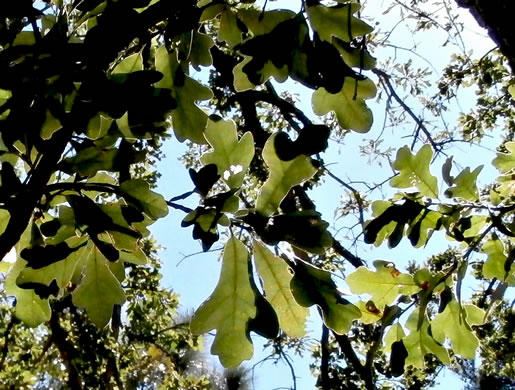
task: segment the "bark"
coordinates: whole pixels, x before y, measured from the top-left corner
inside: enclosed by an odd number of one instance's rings
[[[500,50],[507,58],[513,74],[515,74],[515,36],[513,28],[513,19],[515,15],[515,1],[511,0],[456,0],[458,5],[469,10],[476,20],[482,27],[486,28],[493,41],[498,45]]]

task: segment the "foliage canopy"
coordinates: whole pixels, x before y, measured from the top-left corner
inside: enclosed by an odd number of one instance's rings
[[[46,377],[22,383],[48,383],[54,378],[73,388],[143,388],[146,378],[131,378],[138,369],[151,376],[152,364],[163,364],[181,374],[173,378],[154,377],[164,386],[182,388],[207,386],[207,379],[180,368],[186,350],[198,348],[197,336],[176,330],[175,317],[156,302],[168,302],[171,313],[176,309],[175,297],[160,289],[149,227],[172,210],[186,212],[182,223],[208,252],[217,241],[224,243],[220,278],[215,290],[193,315],[190,330],[196,335],[217,330],[211,350],[230,369],[253,357],[252,331],[278,344],[305,336],[308,307],[316,306],[323,322],[319,387],[377,389],[385,380],[403,375],[404,384],[421,383],[440,365],[475,358],[482,333],[493,339],[492,322],[510,326],[503,293],[515,284],[515,152],[512,78],[499,53],[489,53],[478,62],[456,56],[440,82],[437,103],[427,106],[438,115],[467,77],[479,86],[480,107],[488,118],[462,114],[459,141],[477,142],[502,119],[506,129],[492,164],[499,174],[486,188],[476,184],[484,165],[462,168],[449,157],[442,165],[437,159],[457,137],[446,131],[431,133],[418,117],[412,144],[399,147],[391,165],[393,175],[384,182],[399,192],[379,200],[336,177],[322,160],[332,138],[341,140],[347,132],[367,133],[374,121],[366,101],[383,93],[413,115],[394,90],[392,76],[378,67],[370,52],[375,35],[356,2],[304,0],[300,11],[259,9],[250,1],[82,0],[20,1],[2,5],[0,24],[0,260],[14,250],[15,263],[2,262],[5,314],[14,305],[12,324],[19,320],[31,328],[41,325],[42,335],[25,327],[21,337],[45,339],[54,344],[66,366],[66,377],[47,368]],[[401,272],[392,261],[375,260],[372,270],[364,260],[344,247],[322,216],[308,192],[333,177],[349,191],[348,211],[355,210],[365,244],[396,246],[406,239],[417,249],[428,246],[434,232],[442,231],[457,247]],[[172,134],[201,158],[188,162],[193,191],[175,196],[156,192],[154,161],[160,158],[160,143]],[[311,104],[320,124],[314,122],[287,96],[276,93],[275,84],[291,79],[311,91]],[[87,354],[73,347],[74,337],[85,337],[74,325],[96,336],[98,345]],[[462,284],[472,276],[488,286],[470,302],[462,296]],[[104,383],[95,382],[94,373],[77,364],[97,358]],[[341,271],[352,295],[344,296],[332,273]],[[180,202],[196,193],[199,205],[191,210]],[[4,331],[2,366],[8,353],[9,331]],[[434,173],[441,164],[442,189]],[[418,80],[404,65],[406,80]],[[140,356],[149,356],[153,363],[136,362]],[[490,96],[490,86],[500,91],[495,99]],[[130,326],[120,332],[123,316]],[[337,362],[341,353],[346,363],[344,367]],[[502,374],[513,375],[513,366]]]

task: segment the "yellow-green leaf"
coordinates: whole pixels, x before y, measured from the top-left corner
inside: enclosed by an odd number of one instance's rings
[[[509,153],[500,153],[502,152],[497,153],[497,157],[491,162],[503,175],[515,169],[515,142],[506,142],[505,146]]]
[[[2,234],[5,230],[7,226],[10,219],[10,213],[6,210],[4,209],[0,209],[0,234]]]
[[[263,67],[257,72],[260,77],[259,84],[264,83],[272,77],[277,81],[282,83],[287,79],[289,74],[287,64],[280,68],[278,68],[268,59],[263,65]],[[239,92],[255,88],[255,86],[248,78],[247,74],[243,71],[243,67],[251,61],[252,57],[248,56],[244,56],[243,60],[233,68],[234,82],[234,87],[237,92]]]
[[[390,328],[386,334],[384,338],[384,352],[388,353],[391,352],[391,347],[394,342],[402,340],[406,335],[403,328],[401,324],[397,323],[394,323]]]
[[[294,298],[290,286],[293,275],[288,266],[281,258],[276,256],[267,248],[261,243],[254,241],[253,246],[253,252],[258,272],[264,283],[265,298],[270,302],[278,317],[280,326],[290,337],[299,338],[304,337],[306,333],[305,328],[306,317],[310,313],[307,309],[299,305]]]
[[[123,59],[113,70],[112,74],[121,74],[130,73],[143,70],[143,61],[141,53],[135,53]]]
[[[178,62],[176,53],[169,54],[163,45],[156,51],[156,69],[163,74],[163,78],[155,85],[160,88],[169,88],[172,92],[172,97],[176,100],[177,106],[172,112],[172,126],[179,141],[183,142],[186,138],[195,143],[202,144],[206,143],[203,133],[207,123],[207,114],[194,104],[197,101],[206,100],[212,98],[212,91],[208,88],[202,85],[184,73]]]
[[[253,346],[248,335],[247,327],[248,321],[256,316],[255,295],[250,282],[248,270],[249,254],[244,244],[235,237],[231,237],[226,244],[223,253],[222,268],[219,281],[211,296],[197,309],[190,326],[193,333],[202,334],[215,329],[217,330],[214,342],[211,348],[212,353],[218,355],[224,367],[236,367],[244,360],[250,359],[253,354]]]
[[[372,271],[363,266],[347,276],[346,281],[353,293],[358,294],[370,294],[371,299],[379,310],[383,310],[385,306],[393,303],[400,294],[411,295],[417,293],[420,289],[416,284],[411,275],[399,272],[392,263],[379,261],[373,263],[377,271]]]
[[[254,36],[270,33],[277,25],[296,16],[296,13],[290,10],[274,10],[262,12],[259,10],[251,8],[240,8],[238,11],[238,17],[248,28]]]
[[[477,178],[483,167],[483,165],[477,167],[474,171],[470,172],[470,168],[466,167],[453,181],[453,186],[446,190],[445,194],[450,197],[454,197],[459,198],[473,202],[478,201],[479,197],[478,191],[476,183],[477,182]]]
[[[489,256],[484,264],[482,271],[485,278],[490,279],[496,278],[511,286],[515,286],[515,264],[511,265],[510,272],[506,273],[505,266],[507,259],[503,242],[497,237],[499,236],[493,234],[490,240],[486,241],[481,250]]]
[[[430,174],[429,167],[433,153],[430,145],[424,145],[414,156],[407,145],[398,150],[396,159],[392,167],[399,172],[399,175],[390,180],[390,186],[397,188],[406,188],[417,187],[422,195],[433,198],[438,198],[438,186],[436,177]]]
[[[87,260],[83,272],[83,277],[79,285],[72,294],[72,302],[77,306],[85,309],[91,321],[99,328],[103,328],[109,322],[115,304],[122,305],[125,301],[125,294],[118,280],[112,272],[109,266],[109,262],[96,246],[91,243],[88,246]]]
[[[334,111],[339,124],[343,129],[347,129],[362,133],[368,132],[372,126],[373,120],[372,112],[366,105],[365,100],[372,98],[376,95],[377,89],[373,81],[369,79],[361,80],[346,77],[341,92],[334,94],[328,92],[322,87],[317,89],[312,96],[312,104],[314,113],[320,116],[326,114],[331,111]]]
[[[346,4],[341,4],[331,7],[327,7],[322,5],[308,6],[307,9],[308,18],[313,29],[317,32],[321,39],[331,43],[333,35],[345,41],[349,42],[353,39],[371,32],[373,28],[363,21],[353,16],[354,13],[358,12],[361,8],[360,4],[356,3],[350,3]]]
[[[4,290],[7,295],[16,296],[15,316],[28,326],[35,327],[49,320],[51,316],[51,309],[48,299],[42,299],[35,293],[33,289],[23,289],[17,286],[16,281],[20,273],[25,267],[27,262],[18,255],[15,264],[10,267],[9,273],[5,279]],[[20,239],[16,245],[16,253],[19,254],[21,250],[29,245],[31,239],[32,225],[30,225],[25,230]]]
[[[322,310],[323,320],[326,326],[339,334],[347,333],[350,329],[354,320],[360,318],[362,314],[360,309],[345,299],[338,290],[329,272],[322,270],[300,260],[296,260],[294,272],[294,277],[291,282],[291,289],[296,301],[301,305],[305,307],[309,307],[316,304]]]
[[[142,179],[132,179],[123,182],[120,186],[120,190],[124,193],[130,196],[130,198],[125,200],[130,202],[134,201],[136,207],[140,208],[141,210],[151,218],[155,220],[163,217],[168,214],[168,206],[162,195],[150,190],[148,183]]]
[[[235,189],[241,187],[246,172],[254,156],[254,140],[251,132],[246,132],[239,141],[235,123],[231,120],[223,120],[215,121],[209,120],[205,133],[205,137],[209,144],[213,147],[213,151],[205,153],[201,156],[201,161],[204,165],[213,164],[217,165],[218,173],[231,189]]]
[[[269,176],[267,180],[261,188],[256,204],[256,210],[263,215],[269,216],[276,212],[282,200],[287,194],[291,188],[309,179],[316,173],[316,169],[312,164],[310,158],[304,155],[300,155],[290,161],[281,161],[275,152],[274,141],[276,134],[270,136],[265,145],[262,155],[265,162],[269,169]]]
[[[236,14],[227,6],[223,11],[221,15],[220,22],[220,26],[218,32],[218,40],[227,42],[229,47],[233,47],[241,42],[241,38],[242,32],[238,27],[237,18]]]
[[[462,313],[462,309],[456,299],[449,302],[442,313],[437,314],[431,322],[431,329],[434,339],[442,345],[447,337],[450,341],[454,352],[466,359],[474,359],[476,350],[479,345],[479,341],[477,337],[472,331],[466,320],[466,314]],[[481,310],[479,308],[470,310]]]
[[[404,345],[408,353],[408,357],[406,358],[405,365],[412,365],[417,368],[425,368],[424,356],[430,353],[434,354],[443,364],[450,365],[450,360],[448,352],[444,347],[436,343],[432,336],[428,333],[429,325],[427,315],[423,315],[421,326],[418,330],[417,326],[419,319],[419,309],[415,309],[409,317],[406,323],[406,327],[410,330],[410,334],[402,339]]]

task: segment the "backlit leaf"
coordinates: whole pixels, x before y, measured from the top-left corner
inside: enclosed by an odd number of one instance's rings
[[[207,114],[194,103],[197,101],[206,100],[212,98],[212,93],[210,89],[202,85],[184,73],[177,60],[177,55],[174,53],[169,54],[165,47],[161,46],[156,53],[156,69],[163,74],[163,78],[155,85],[160,88],[169,88],[172,92],[172,97],[177,101],[177,107],[172,110],[172,125],[178,140],[182,142],[186,139],[188,139],[195,143],[202,144],[206,143],[203,133],[207,123]]]
[[[373,263],[377,271],[372,271],[363,266],[347,276],[346,281],[353,293],[358,294],[371,294],[371,299],[379,310],[383,310],[386,305],[391,305],[400,294],[409,295],[417,293],[420,289],[415,283],[411,275],[398,271],[392,263],[381,261],[377,261]]]
[[[143,70],[143,61],[141,53],[135,53],[123,59],[113,70],[112,74],[125,74]]]
[[[130,198],[126,200],[130,203],[135,202],[134,206],[140,209],[151,218],[155,220],[163,217],[168,214],[168,206],[162,195],[150,190],[148,183],[142,179],[133,179],[123,182],[120,186],[120,190],[124,193],[130,196]]]
[[[211,295],[197,310],[191,321],[191,329],[193,333],[202,334],[216,329],[217,331],[211,350],[212,353],[218,355],[224,367],[235,367],[243,361],[251,358],[253,354],[253,346],[248,336],[247,327],[248,321],[256,316],[255,297],[249,278],[249,254],[244,244],[235,237],[231,237],[226,244],[223,253],[222,268],[219,281],[215,289]]]
[[[373,122],[373,116],[371,111],[366,105],[365,100],[372,98],[376,95],[377,89],[373,81],[369,79],[361,80],[356,80],[352,78],[345,77],[342,90],[336,94],[331,94],[324,88],[319,88],[312,94],[312,104],[314,113],[320,116],[324,115],[331,111],[334,111],[339,124],[343,129],[349,129],[357,132],[364,133],[369,131]]]
[[[416,155],[412,154],[408,146],[404,146],[398,150],[396,159],[392,167],[399,172],[399,175],[390,180],[390,186],[397,188],[406,188],[417,187],[422,195],[433,198],[438,198],[438,188],[437,179],[429,172],[429,167],[433,153],[430,145],[425,144]]]
[[[231,189],[235,189],[241,187],[246,172],[254,156],[254,140],[251,133],[247,132],[238,140],[237,132],[235,123],[231,120],[226,120],[213,121],[209,120],[204,136],[214,150],[201,156],[201,161],[204,165],[213,164],[217,165],[218,173]]]
[[[16,297],[15,313],[16,317],[22,321],[27,325],[31,327],[35,327],[44,322],[48,321],[51,316],[51,309],[48,299],[42,299],[37,295],[33,289],[23,289],[18,286],[16,281],[20,273],[26,266],[27,262],[19,256],[19,252],[30,244],[32,228],[30,224],[25,230],[20,239],[16,245],[17,260],[10,270],[5,280],[4,289],[6,294]]]
[[[430,353],[434,354],[443,364],[450,365],[450,360],[448,351],[442,346],[436,343],[432,336],[428,333],[429,327],[429,322],[426,314],[425,316],[424,314],[422,323],[419,330],[417,326],[419,318],[419,309],[415,309],[409,317],[406,323],[406,327],[410,330],[410,334],[402,339],[408,353],[405,363],[407,365],[412,365],[417,368],[421,369],[425,367],[424,356]]]
[[[385,353],[391,352],[391,347],[393,343],[402,340],[406,335],[403,328],[401,324],[397,323],[394,323],[390,328],[386,334],[384,338],[384,349],[383,349]]]
[[[276,212],[282,200],[287,194],[293,186],[297,185],[310,178],[316,173],[316,169],[312,164],[310,158],[304,155],[300,155],[290,161],[283,161],[278,158],[274,146],[274,139],[276,134],[270,136],[266,143],[262,154],[266,164],[269,169],[269,176],[267,180],[261,188],[256,203],[256,210],[263,215],[269,216]]]
[[[497,168],[498,168],[501,173],[505,174],[515,169],[515,142],[506,142],[505,146],[509,153],[504,153],[498,151],[497,156],[491,163]]]
[[[301,305],[305,307],[309,307],[315,304],[322,310],[323,320],[326,326],[339,334],[347,333],[350,330],[353,320],[361,318],[361,310],[357,307],[345,299],[338,290],[329,272],[322,270],[300,260],[297,259],[294,270],[294,277],[291,282],[291,288],[296,301]]]
[[[263,279],[264,289],[266,295],[266,299],[270,302],[278,317],[280,326],[290,337],[299,338],[304,337],[306,333],[305,328],[306,317],[310,313],[307,309],[299,305],[294,298],[290,288],[290,283],[293,276],[284,260],[276,256],[267,248],[261,243],[254,241],[253,245],[254,257],[259,275]]]
[[[506,272],[505,265],[507,261],[504,245],[497,235],[492,235],[491,239],[485,242],[481,250],[489,256],[483,266],[482,272],[485,278],[490,279],[496,278],[511,286],[515,286],[515,264],[511,264],[510,272]]]
[[[473,202],[478,201],[479,197],[477,186],[476,184],[477,178],[483,167],[483,165],[477,167],[474,171],[470,172],[470,168],[466,167],[453,181],[453,186],[446,190],[445,194],[450,197],[454,197],[459,198]]]
[[[362,7],[357,3],[350,3],[348,4],[339,4],[333,7],[327,7],[322,5],[308,6],[307,11],[308,17],[312,27],[318,34],[323,41],[331,42],[333,36],[337,37],[345,41],[349,42],[353,39],[371,32],[373,28],[363,21],[353,16],[353,14],[359,11]]]
[[[83,270],[83,277],[79,285],[72,294],[72,300],[75,305],[86,309],[88,316],[95,325],[99,328],[103,328],[109,322],[115,304],[122,305],[125,301],[125,294],[118,280],[110,269],[109,262],[103,254],[92,243],[88,245],[87,261]]]
[[[223,11],[220,18],[220,26],[218,32],[218,40],[227,42],[229,47],[233,47],[237,44],[241,42],[241,37],[242,33],[238,26],[237,21],[237,17],[235,13],[227,6]]]
[[[442,313],[437,314],[431,322],[431,328],[434,339],[442,345],[447,337],[450,341],[454,352],[466,359],[474,359],[476,350],[479,345],[479,341],[477,337],[472,331],[466,320],[466,314],[462,313],[462,309],[457,300],[454,299],[448,303],[445,309]]]

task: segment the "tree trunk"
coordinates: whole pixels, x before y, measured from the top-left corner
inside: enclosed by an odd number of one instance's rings
[[[462,7],[467,8],[481,26],[487,29],[489,35],[498,46],[501,51],[507,58],[512,71],[515,75],[515,36],[513,26],[513,19],[515,15],[515,1],[511,0],[456,0],[457,4]]]

